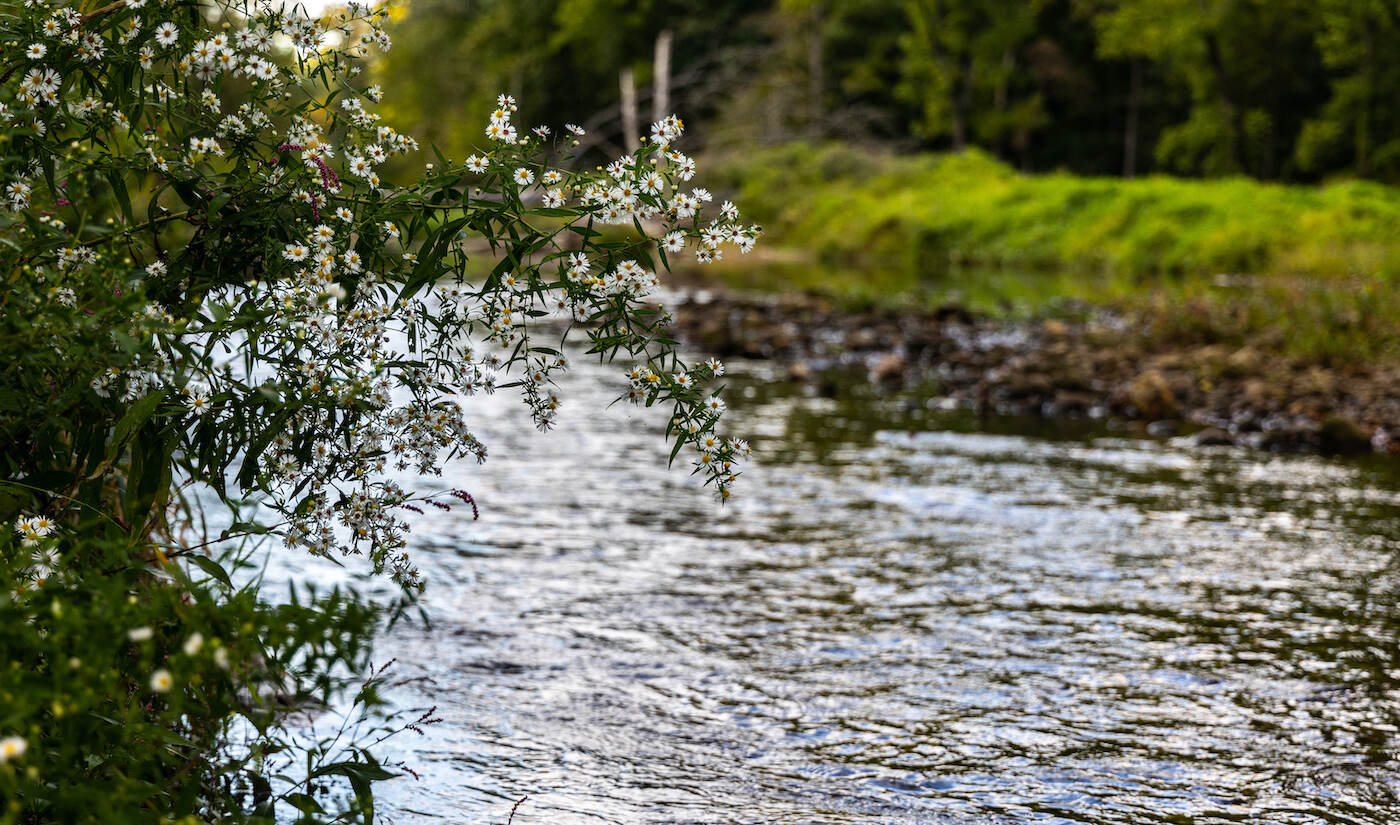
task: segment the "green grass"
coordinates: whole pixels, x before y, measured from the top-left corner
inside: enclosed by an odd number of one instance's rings
[[[861,304],[929,304],[955,300],[985,311],[1014,315],[1063,315],[1099,304],[1130,312],[1143,329],[1166,339],[1262,345],[1331,362],[1400,358],[1400,189],[1352,180],[1315,187],[1269,184],[1248,179],[1190,180],[1158,176],[1133,180],[1021,174],[977,151],[954,155],[888,155],[839,144],[790,144],[708,163],[716,179],[765,230],[758,258],[741,258],[704,269],[732,285],[770,290],[803,289]]]
[[[1133,180],[1079,177],[1067,174],[1023,175],[976,150],[957,155],[886,155],[838,144],[812,145],[797,143],[760,151],[718,163],[720,176],[736,187],[743,206],[761,219],[774,242],[812,249],[823,263],[891,266],[925,273],[971,264],[1028,269],[1062,269],[1097,272],[1117,270],[1141,274],[1274,272],[1309,276],[1400,275],[1400,191],[1374,183],[1351,181],[1319,187],[1288,186],[1238,178],[1204,181],[1156,176]]]

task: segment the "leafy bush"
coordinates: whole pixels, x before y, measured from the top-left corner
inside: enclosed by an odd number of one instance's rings
[[[562,339],[580,329],[591,354],[631,359],[629,400],[668,410],[667,435],[721,498],[728,496],[747,446],[716,432],[725,403],[707,384],[723,365],[683,363],[664,331],[668,314],[646,301],[670,255],[689,250],[702,262],[719,258],[726,244],[748,252],[758,235],[728,202],[707,220],[708,192],[687,188],[695,163],[671,145],[683,129],[675,117],[656,123],[644,148],[596,172],[568,168],[578,129],[517,128],[514,101],[503,95],[483,132],[489,149],[457,163],[438,155],[417,181],[389,183],[377,168],[419,147],[372,111],[380,91],[357,80],[372,48],[389,48],[383,13],[355,4],[326,21],[255,0],[119,0],[85,12],[36,0],[0,6],[0,172],[8,214],[1,215],[0,428],[0,518],[15,527],[0,540],[0,635],[7,664],[0,680],[0,817],[7,822],[372,820],[374,782],[396,774],[368,749],[383,736],[432,719],[390,716],[367,658],[373,629],[398,616],[425,584],[405,547],[414,503],[475,505],[466,491],[409,491],[387,478],[392,471],[432,475],[459,455],[485,460],[488,448],[472,434],[463,407],[475,393],[517,389],[541,430],[553,425],[560,400],[553,378],[568,365]],[[358,554],[402,589],[386,603],[344,588],[322,592],[295,581],[285,602],[268,602],[248,559],[271,540],[329,558]],[[342,726],[321,737],[318,719],[329,714]]]

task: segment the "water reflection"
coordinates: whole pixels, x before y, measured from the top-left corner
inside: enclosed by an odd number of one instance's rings
[[[513,800],[529,793],[516,823],[1216,823],[1385,823],[1400,814],[1400,776],[1393,761],[1399,715],[1400,482],[1386,465],[1183,448],[1086,430],[1054,438],[1019,436],[1025,422],[985,422],[931,409],[918,398],[851,397],[841,401],[797,396],[758,368],[732,383],[729,401],[763,457],[723,512],[681,472],[667,472],[654,417],[622,407],[596,414],[618,387],[612,372],[584,363],[566,389],[564,427],[545,437],[527,433],[524,412],[503,396],[478,409],[477,429],[493,448],[492,461],[448,479],[478,497],[484,520],[453,511],[418,527],[419,560],[430,577],[431,628],[401,626],[385,644],[399,658],[400,702],[438,705],[446,722],[399,746],[424,779],[387,788],[388,806],[399,821],[504,820]]]

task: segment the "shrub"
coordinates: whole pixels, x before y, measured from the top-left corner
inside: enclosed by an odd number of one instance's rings
[[[673,253],[715,260],[727,244],[747,252],[758,236],[726,201],[711,220],[708,192],[686,188],[695,164],[672,145],[683,129],[676,117],[656,123],[644,148],[595,172],[570,169],[577,128],[517,127],[507,95],[484,126],[488,150],[456,163],[438,154],[416,181],[381,180],[380,165],[418,152],[417,143],[372,112],[380,93],[357,80],[372,48],[389,48],[383,13],[355,4],[326,21],[254,0],[121,0],[85,12],[37,1],[0,7],[0,172],[8,214],[1,215],[0,437],[5,445],[0,517],[15,528],[0,540],[0,636],[8,664],[0,681],[0,786],[3,821],[334,821],[373,817],[373,783],[396,773],[377,761],[368,743],[422,721],[388,715],[367,658],[373,628],[399,615],[424,584],[407,550],[407,512],[420,502],[473,504],[468,493],[404,490],[388,473],[438,474],[448,459],[488,455],[464,416],[473,394],[514,388],[542,430],[553,426],[560,400],[553,378],[568,366],[563,338],[580,329],[590,354],[629,358],[629,400],[668,410],[667,435],[721,499],[728,495],[747,445],[716,433],[724,402],[708,384],[723,366],[684,363],[666,334],[667,312],[646,301]],[[384,604],[344,588],[323,592],[296,582],[285,602],[266,601],[247,559],[271,540],[324,557],[356,555],[401,586],[402,595]],[[307,718],[349,703],[344,730],[319,738]]]

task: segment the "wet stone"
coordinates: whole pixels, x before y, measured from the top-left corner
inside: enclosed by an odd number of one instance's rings
[[[1196,436],[1196,443],[1251,443],[1271,450],[1346,453],[1391,450],[1395,440],[1373,434],[1400,428],[1400,367],[1314,365],[1271,354],[1256,346],[1180,345],[1128,333],[1133,327],[1106,317],[1087,323],[1055,319],[1015,323],[981,317],[954,303],[933,309],[844,312],[825,299],[804,294],[776,298],[709,291],[702,300],[682,299],[673,309],[677,334],[705,353],[727,358],[774,359],[785,365],[791,381],[817,383],[821,395],[840,395],[844,381],[831,378],[833,368],[886,390],[921,386],[936,378],[944,396],[980,409],[1053,418],[1118,417],[1148,422],[1148,429],[1165,433],[1168,421],[1188,420],[1215,430]]]

